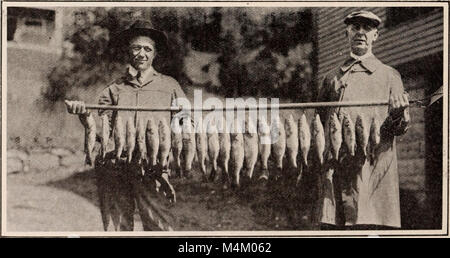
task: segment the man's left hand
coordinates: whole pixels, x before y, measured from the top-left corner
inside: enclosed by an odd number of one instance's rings
[[[173,204],[176,203],[176,195],[175,191],[173,187],[170,183],[169,181],[168,174],[166,173],[162,173],[162,174],[158,181],[161,183],[160,190],[164,193],[165,193],[166,198],[170,201],[169,202]]]
[[[395,94],[391,95],[390,100],[390,114],[394,120],[402,116],[404,112],[403,111],[408,107],[409,107],[409,97],[408,93],[404,93],[402,94]]]

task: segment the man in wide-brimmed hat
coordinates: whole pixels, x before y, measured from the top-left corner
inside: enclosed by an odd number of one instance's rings
[[[356,125],[356,150],[352,146],[352,137],[346,137],[350,134],[344,133],[344,140],[337,156],[330,153],[327,157],[328,162],[322,167],[317,168],[322,170],[321,196],[317,210],[316,217],[323,227],[334,229],[338,228],[363,229],[384,229],[397,228],[401,227],[400,216],[399,189],[395,137],[404,134],[409,126],[408,96],[404,89],[400,74],[393,68],[383,63],[374,56],[372,52],[373,43],[380,37],[378,28],[381,23],[381,19],[373,13],[368,11],[356,11],[347,15],[344,20],[346,26],[345,33],[350,49],[348,59],[341,65],[326,75],[319,94],[318,101],[357,101],[390,100],[390,106],[356,107],[349,107],[325,109],[321,111],[321,117],[328,127],[329,116],[335,112],[342,118],[346,114],[354,123],[344,122],[342,127]]]
[[[160,163],[154,164],[142,162],[136,154],[138,148],[134,149],[131,162],[125,162],[128,150],[124,151],[118,161],[115,157],[114,146],[109,145],[105,160],[98,155],[96,163],[97,184],[104,229],[108,230],[111,218],[115,230],[133,230],[134,226],[133,216],[136,204],[145,230],[171,230],[170,218],[162,212],[164,204],[160,199],[163,194],[173,203],[176,199],[174,189],[169,182],[167,166],[163,167]],[[177,81],[171,77],[162,74],[154,69],[153,64],[155,57],[168,49],[166,37],[164,33],[153,28],[149,22],[142,20],[135,22],[132,26],[112,39],[113,46],[126,48],[128,55],[128,66],[124,76],[105,88],[99,98],[99,104],[104,105],[138,106],[155,107],[169,107],[175,98],[184,98],[185,95]],[[98,115],[107,114],[110,122],[110,127],[114,133],[116,117],[120,116],[123,121],[133,121],[135,127],[141,120],[146,126],[149,119],[153,119],[157,126],[164,123],[170,126],[171,112],[145,112],[101,110]],[[82,101],[67,101],[66,103],[69,113],[78,114],[81,121],[91,115]],[[182,119],[187,113],[177,113]],[[160,194],[156,193],[156,185],[160,185],[159,190]],[[114,143],[111,138],[109,143]]]

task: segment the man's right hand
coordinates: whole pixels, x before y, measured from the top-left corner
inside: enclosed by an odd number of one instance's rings
[[[82,101],[73,101],[65,100],[65,105],[66,103],[67,110],[70,114],[87,115],[88,113],[84,102]]]

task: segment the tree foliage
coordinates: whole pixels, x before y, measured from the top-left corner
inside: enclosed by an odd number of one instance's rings
[[[59,63],[48,76],[50,86],[43,95],[53,102],[65,98],[72,87],[87,87],[109,82],[120,72],[126,60],[124,50],[110,47],[114,37],[137,19],[149,19],[156,28],[167,33],[171,50],[169,54],[155,62],[156,69],[175,78],[185,85],[188,81],[183,71],[183,59],[191,49],[205,52],[218,53],[220,66],[219,78],[221,86],[216,90],[226,96],[249,95],[285,97],[298,100],[309,100],[315,88],[313,84],[311,14],[308,10],[293,8],[164,8],[82,8],[73,13],[74,21],[71,31],[67,36],[64,52]]]

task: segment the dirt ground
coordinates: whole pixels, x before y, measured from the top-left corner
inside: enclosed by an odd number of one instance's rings
[[[289,187],[280,181],[270,183],[265,187],[257,187],[256,182],[240,191],[230,190],[222,190],[219,177],[216,182],[202,183],[200,172],[193,171],[195,177],[191,179],[177,178],[171,180],[177,193],[177,201],[175,205],[167,204],[164,210],[174,221],[173,229],[177,231],[207,231],[252,230],[289,230],[308,229],[308,215],[297,212],[305,209],[299,206],[299,197],[296,193],[297,188]],[[95,170],[76,171],[59,169],[42,172],[11,174],[7,176],[7,231],[60,231],[103,231],[98,202],[97,190],[95,183]],[[139,217],[136,213],[134,231],[143,231]]]

